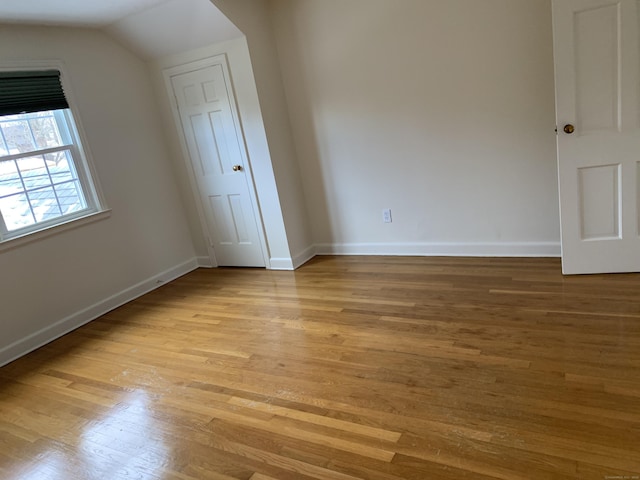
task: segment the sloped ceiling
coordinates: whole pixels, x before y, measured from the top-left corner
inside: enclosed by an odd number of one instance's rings
[[[45,25],[72,26],[99,27],[108,25],[120,19],[132,14],[166,2],[168,0],[115,0],[103,1],[81,0],[20,0],[16,1],[0,1],[0,18],[3,23],[21,23]]]
[[[244,34],[208,0],[170,0],[156,6],[128,16],[108,26],[105,30],[115,38],[140,56],[145,59],[152,59],[187,51],[240,37]]]
[[[17,23],[24,24],[100,28],[142,58],[148,60],[183,52],[240,37],[244,34],[208,0],[112,0],[104,1],[82,0],[18,0],[16,1],[0,1],[0,23]]]

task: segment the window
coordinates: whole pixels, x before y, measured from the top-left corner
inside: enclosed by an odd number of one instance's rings
[[[30,72],[0,72],[0,241],[19,237],[95,213],[99,210],[99,203],[88,171],[76,128],[61,85],[59,71]]]

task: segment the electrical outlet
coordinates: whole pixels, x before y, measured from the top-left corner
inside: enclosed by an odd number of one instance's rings
[[[391,209],[384,209],[382,213],[384,223],[392,223]]]

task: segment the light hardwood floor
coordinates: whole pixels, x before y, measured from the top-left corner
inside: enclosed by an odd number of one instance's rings
[[[236,269],[198,270],[114,311],[0,370],[0,477],[4,480],[146,479],[343,480],[363,479],[486,480],[539,480],[640,478],[640,275],[562,277],[558,259],[472,259],[361,257],[318,257],[295,272]]]

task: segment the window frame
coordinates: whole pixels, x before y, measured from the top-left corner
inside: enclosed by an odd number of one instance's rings
[[[60,79],[69,108],[55,111],[54,117],[64,144],[69,139],[70,143],[60,147],[41,149],[22,154],[4,155],[1,159],[41,155],[50,151],[62,151],[69,150],[71,159],[86,203],[86,208],[14,230],[8,231],[0,213],[0,251],[90,223],[110,216],[111,210],[107,208],[99,183],[82,127],[72,90],[64,64],[58,61],[48,61],[44,62],[15,62],[11,64],[0,64],[0,71],[21,71],[58,70],[60,74]]]

